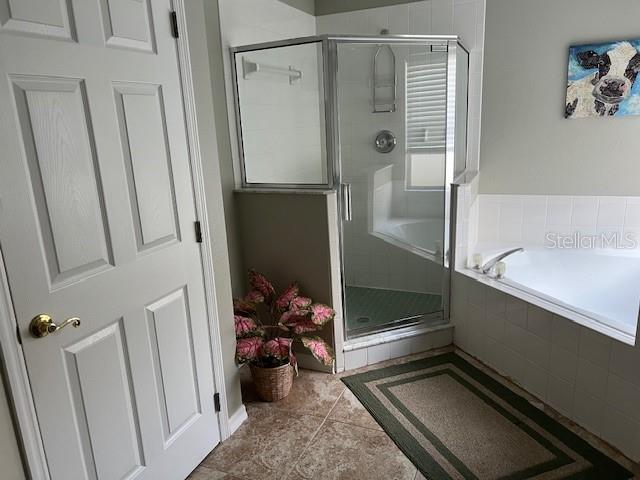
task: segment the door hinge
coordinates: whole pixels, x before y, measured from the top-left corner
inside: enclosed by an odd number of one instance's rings
[[[177,15],[175,11],[171,11],[170,14],[170,21],[171,25],[172,35],[175,38],[179,38]]]
[[[16,332],[17,340],[20,345],[22,345],[22,340],[20,330],[20,328],[17,324],[16,327]]]
[[[202,238],[202,230],[200,221],[195,221],[194,224],[196,240],[197,243],[202,243],[203,239]]]
[[[219,412],[221,411],[220,402],[220,395],[219,393],[215,393],[214,396],[214,406],[215,412]]]

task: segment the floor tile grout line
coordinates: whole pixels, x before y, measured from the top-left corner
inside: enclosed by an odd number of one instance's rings
[[[339,423],[344,425],[348,425],[348,426],[360,428],[371,431],[381,433],[379,432],[385,433],[383,429],[381,428],[377,428],[369,427],[359,424],[349,422],[344,420],[334,419],[330,419],[331,422]]]
[[[346,390],[346,385],[340,394],[336,399],[321,423],[316,430],[298,456],[293,462],[290,469],[285,472],[285,478],[289,477],[289,476],[303,456],[309,448],[313,441],[329,418],[331,413]]]
[[[324,419],[325,420],[326,420],[330,417],[332,412],[334,411],[337,406],[338,403],[343,396],[347,389],[347,388],[348,387],[344,386],[340,394],[336,399],[326,415]]]

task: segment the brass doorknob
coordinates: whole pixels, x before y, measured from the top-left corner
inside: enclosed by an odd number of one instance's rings
[[[71,324],[76,328],[80,326],[81,323],[79,318],[73,317],[66,320],[58,326],[48,314],[40,314],[35,317],[32,320],[29,328],[32,335],[37,338],[41,338],[45,337],[51,333],[54,333],[62,329]]]

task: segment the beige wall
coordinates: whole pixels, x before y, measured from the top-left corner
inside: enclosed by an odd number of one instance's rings
[[[308,194],[288,193],[262,193],[236,192],[236,204],[238,209],[242,242],[243,261],[247,268],[253,268],[270,278],[279,292],[294,281],[298,281],[304,294],[319,302],[333,306],[329,218],[336,218],[327,210],[330,205],[327,195],[319,193]],[[333,344],[333,328],[328,324],[323,330],[321,336]]]
[[[597,0],[487,0],[485,59],[484,66],[480,193],[620,195],[640,195],[640,165],[638,161],[640,149],[640,117],[614,118],[564,119],[568,49],[571,44],[639,38],[640,1],[632,0],[601,1]]]
[[[4,387],[4,372],[0,372],[0,477],[4,480],[21,480],[25,478],[17,440],[15,433]]]

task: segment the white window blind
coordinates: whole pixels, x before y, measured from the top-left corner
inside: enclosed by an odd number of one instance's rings
[[[408,150],[444,149],[446,144],[446,64],[443,60],[433,62],[433,55],[412,55],[406,65],[406,124],[407,146]]]

